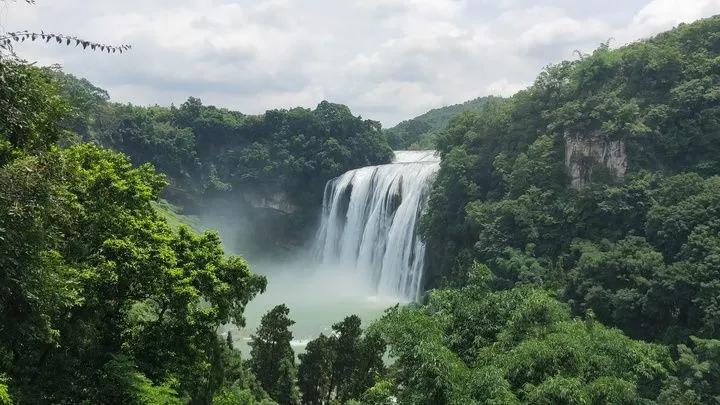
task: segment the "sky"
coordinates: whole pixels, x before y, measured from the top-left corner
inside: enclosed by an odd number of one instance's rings
[[[143,105],[177,105],[194,95],[204,102],[256,115],[273,108],[314,107],[323,100],[349,105],[354,114],[381,122],[385,128],[431,109],[487,95],[507,96],[530,85],[544,66],[574,57],[575,49],[588,53],[607,40],[614,47],[650,36],[683,23],[720,13],[720,0],[281,0],[38,0],[34,6],[15,0],[0,0],[0,31],[27,30],[64,33],[107,44],[131,44],[133,48],[123,55],[94,52],[51,44],[28,43],[15,48],[22,57],[43,64],[60,63],[65,71],[85,78],[109,92],[112,100]]]

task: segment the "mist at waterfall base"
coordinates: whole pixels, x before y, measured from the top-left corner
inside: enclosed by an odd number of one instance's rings
[[[332,325],[352,314],[359,315],[365,326],[383,314],[384,310],[397,304],[405,304],[417,299],[421,290],[424,246],[416,232],[416,225],[431,185],[431,179],[439,167],[439,160],[432,151],[395,151],[396,157],[392,164],[359,168],[348,172],[328,182],[326,187],[321,221],[309,249],[294,256],[276,259],[255,257],[248,259],[252,272],[267,276],[268,289],[249,303],[245,311],[246,325],[242,330],[228,324],[220,333],[231,331],[236,345],[245,355],[249,354],[248,342],[259,324],[262,316],[275,305],[284,304],[290,308],[290,318],[296,322],[291,328],[294,337],[293,344],[296,353],[302,352],[306,343],[322,333],[330,335]]]

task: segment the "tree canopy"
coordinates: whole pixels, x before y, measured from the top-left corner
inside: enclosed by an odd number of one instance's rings
[[[597,403],[630,404],[642,399],[653,400],[658,396],[660,383],[667,377],[673,366],[669,351],[664,346],[630,340],[618,330],[608,328],[591,318],[573,319],[567,306],[559,302],[544,291],[530,287],[518,287],[503,291],[493,291],[489,288],[490,272],[485,266],[477,265],[470,271],[475,277],[462,289],[439,290],[431,293],[424,305],[412,308],[391,308],[372,328],[385,339],[395,360],[388,376],[394,383],[394,391],[399,403],[430,404],[570,404]]]

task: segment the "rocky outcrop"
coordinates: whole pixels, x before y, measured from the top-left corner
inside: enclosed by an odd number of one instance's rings
[[[611,176],[613,180],[622,180],[627,169],[627,157],[624,140],[610,140],[595,133],[582,136],[565,135],[565,165],[569,175],[571,187],[578,188],[597,178],[600,170]]]
[[[243,195],[244,200],[254,208],[263,209],[270,209],[281,212],[285,214],[292,214],[299,210],[297,206],[290,202],[289,198],[285,193],[279,192],[265,195],[255,192],[245,192]]]

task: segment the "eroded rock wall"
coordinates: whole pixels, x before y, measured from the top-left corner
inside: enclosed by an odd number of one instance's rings
[[[586,136],[569,135],[565,134],[565,165],[569,175],[571,187],[578,188],[590,182],[593,178],[594,172],[599,167],[604,168],[616,180],[622,180],[627,170],[627,155],[624,140],[609,140],[597,134]]]

